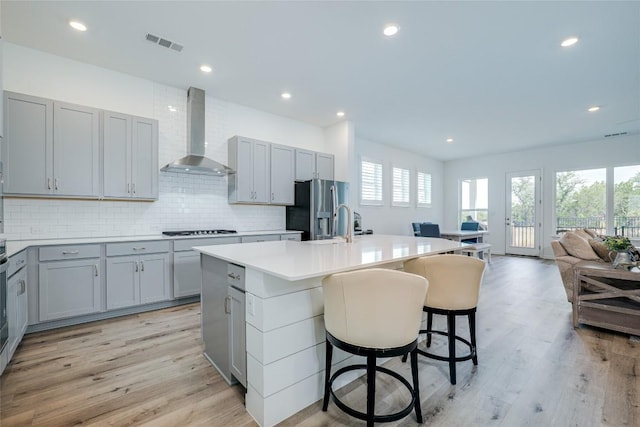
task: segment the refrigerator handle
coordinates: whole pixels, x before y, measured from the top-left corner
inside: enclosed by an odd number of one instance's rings
[[[332,204],[332,228],[330,233],[332,237],[337,235],[338,217],[337,191],[337,190],[334,184],[330,188]]]

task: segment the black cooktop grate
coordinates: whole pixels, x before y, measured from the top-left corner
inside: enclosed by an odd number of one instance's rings
[[[216,229],[210,230],[194,230],[172,231],[165,231],[161,234],[168,236],[183,236],[206,235],[232,234],[237,233],[237,230]]]

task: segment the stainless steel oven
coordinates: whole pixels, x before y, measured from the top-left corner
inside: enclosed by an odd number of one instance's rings
[[[0,353],[8,340],[7,306],[7,271],[9,264],[6,252],[6,239],[0,239]]]

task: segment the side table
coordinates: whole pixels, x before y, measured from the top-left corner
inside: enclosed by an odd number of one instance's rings
[[[640,336],[640,273],[611,268],[611,264],[584,261],[574,265],[573,310],[573,324],[575,328],[581,323]]]

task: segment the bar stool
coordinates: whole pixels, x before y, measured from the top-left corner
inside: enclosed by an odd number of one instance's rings
[[[327,411],[330,395],[338,408],[353,417],[367,421],[367,426],[373,426],[373,422],[388,422],[402,419],[415,409],[417,421],[422,423],[419,393],[417,362],[417,342],[422,316],[422,305],[428,289],[428,281],[421,276],[388,269],[368,269],[331,275],[323,279],[324,304],[324,317],[326,332],[326,363],[324,388],[323,411]],[[375,415],[375,382],[376,372],[387,374],[400,381],[410,392],[411,400],[407,407],[394,414]],[[337,397],[332,387],[335,380],[345,372],[366,369],[367,389],[367,413],[361,412],[348,406]],[[411,354],[412,385],[398,373],[376,365],[376,359],[397,356]],[[366,364],[357,364],[343,367],[331,375],[331,360],[334,346],[349,353],[366,357]]]
[[[423,309],[427,314],[427,329],[419,331],[427,334],[426,346],[430,347],[432,334],[447,336],[448,342],[448,356],[437,355],[420,349],[416,350],[422,355],[438,360],[449,362],[450,378],[451,384],[456,385],[456,362],[472,359],[474,365],[478,364],[477,358],[475,316],[485,264],[481,259],[460,255],[442,255],[428,256],[410,260],[404,263],[404,271],[425,277],[429,282],[429,291],[425,299]],[[455,335],[456,316],[468,316],[470,335],[470,341]],[[447,315],[447,331],[436,331],[432,329],[434,314]],[[455,346],[456,340],[467,345],[470,350],[469,354],[457,357]],[[407,355],[402,360],[406,361]]]

